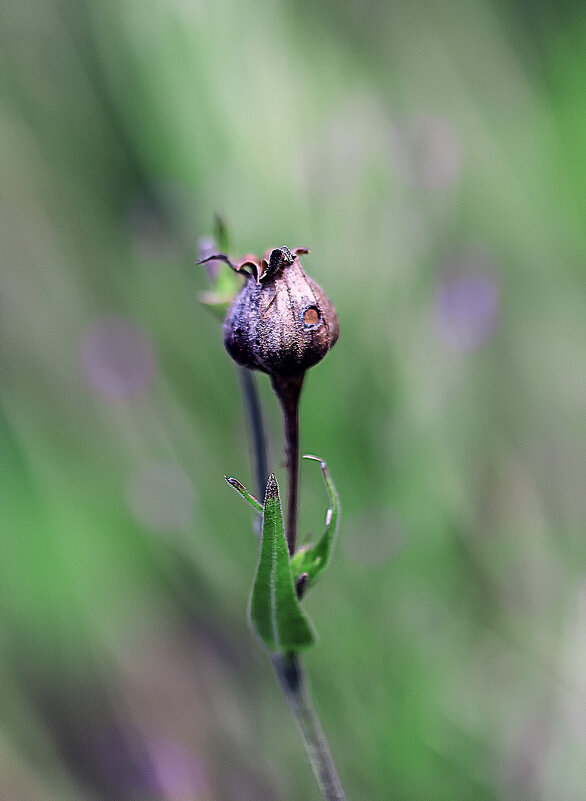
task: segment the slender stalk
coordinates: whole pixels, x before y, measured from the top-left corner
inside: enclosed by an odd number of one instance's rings
[[[310,699],[301,661],[296,654],[285,654],[272,657],[275,671],[301,735],[315,776],[325,801],[346,801],[346,797],[326,738]]]
[[[296,654],[273,655],[273,663],[278,682],[282,689],[301,736],[324,801],[346,801],[346,797],[325,735],[318,716],[312,704],[302,663]],[[272,378],[273,386],[279,398],[283,411],[286,435],[289,479],[289,503],[287,532],[290,553],[294,553],[297,515],[299,455],[299,403],[304,375],[295,380]],[[262,494],[266,475],[266,439],[256,383],[247,370],[243,369],[242,381],[253,439],[257,482],[263,477]],[[293,539],[288,538],[292,531]]]
[[[297,536],[299,469],[299,409],[300,397],[305,374],[304,373],[291,377],[271,376],[272,385],[280,401],[283,413],[285,429],[287,461],[289,482],[288,491],[288,507],[286,532],[288,547],[290,555],[294,554],[296,546]]]
[[[254,466],[256,477],[256,488],[259,499],[263,499],[268,476],[267,444],[261,407],[255,377],[249,369],[242,367],[239,369],[250,427],[254,460]]]

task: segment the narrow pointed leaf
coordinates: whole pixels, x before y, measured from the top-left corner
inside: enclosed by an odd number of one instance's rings
[[[311,624],[302,609],[298,600],[291,570],[291,564],[283,524],[281,507],[277,482],[272,473],[267,484],[263,515],[262,538],[259,560],[250,602],[250,618],[253,629],[260,639],[269,650],[280,653],[303,650],[315,642],[315,637]]]
[[[231,477],[225,476],[227,483],[235,489],[255,510],[261,513],[263,512],[263,507],[256,497],[252,495],[238,479]]]
[[[314,584],[328,565],[330,561],[336,536],[339,514],[339,498],[325,461],[313,456],[305,456],[305,458],[320,462],[321,467],[330,501],[330,505],[326,514],[326,530],[316,545],[301,548],[293,557],[291,564],[294,579],[296,583],[303,574],[307,574],[306,584],[310,586]]]
[[[230,233],[228,225],[224,217],[217,213],[214,216],[214,237],[218,245],[220,251],[226,253],[230,251]]]

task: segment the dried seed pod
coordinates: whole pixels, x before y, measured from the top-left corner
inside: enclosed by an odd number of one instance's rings
[[[234,360],[245,367],[260,370],[274,376],[299,376],[322,359],[339,337],[339,324],[334,306],[319,285],[306,274],[298,257],[308,250],[299,248],[291,252],[286,246],[271,251],[267,260],[249,256],[233,268],[247,276],[246,284],[233,302],[225,319],[223,331],[225,348]]]
[[[222,260],[238,273],[246,277],[246,282],[228,310],[223,326],[224,344],[229,354],[239,365],[268,373],[283,410],[287,447],[289,478],[287,538],[290,555],[294,554],[296,545],[299,448],[299,401],[306,370],[320,361],[337,341],[339,334],[339,324],[335,308],[320,286],[306,274],[298,257],[310,251],[302,248],[291,251],[285,246],[273,250],[262,259],[251,255],[234,265],[225,254],[212,255],[201,261]]]

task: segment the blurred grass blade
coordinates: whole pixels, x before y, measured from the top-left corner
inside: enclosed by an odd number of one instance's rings
[[[213,283],[213,289],[201,291],[198,296],[200,302],[209,309],[219,319],[223,321],[227,311],[236,296],[242,287],[242,280],[232,269],[227,266],[222,266],[219,271]]]
[[[263,507],[256,497],[252,495],[238,479],[231,477],[225,476],[227,483],[235,489],[255,510],[261,513],[263,512]]]
[[[217,213],[214,216],[214,237],[218,246],[219,252],[228,253],[231,248],[231,240],[230,233],[227,222],[223,216]]]
[[[233,269],[222,262],[230,263],[227,257],[220,259],[211,258],[213,253],[224,254],[230,252],[230,239],[229,230],[224,218],[216,213],[214,221],[214,238],[205,237],[200,241],[206,245],[200,245],[200,259],[199,263],[209,263],[208,275],[210,282],[210,289],[199,292],[199,301],[211,311],[218,319],[223,320],[232,302],[242,287],[242,278],[236,275]]]
[[[330,500],[330,505],[326,514],[326,530],[316,545],[303,547],[294,555],[291,564],[293,574],[296,585],[303,573],[308,575],[304,583],[309,586],[313,585],[330,562],[336,535],[339,515],[339,497],[324,460],[314,456],[306,455],[304,458],[320,462],[321,467]]]
[[[294,585],[288,549],[283,525],[278,486],[275,476],[271,474],[267,483],[263,516],[262,539],[259,562],[250,600],[250,620],[253,629],[267,648],[276,653],[294,652],[307,648],[315,642],[315,636],[311,626],[299,603]]]

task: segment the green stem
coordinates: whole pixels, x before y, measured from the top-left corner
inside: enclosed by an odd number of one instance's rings
[[[302,738],[315,776],[325,801],[346,801],[346,797],[326,738],[309,696],[301,662],[296,654],[274,655],[273,662],[279,683],[282,688]]]
[[[302,663],[296,654],[273,655],[274,669],[305,746],[308,757],[324,801],[346,801],[346,797],[325,735],[318,716],[312,704]],[[287,447],[289,482],[289,501],[287,534],[290,553],[295,551],[298,492],[299,432],[299,402],[304,376],[296,379],[284,379],[272,378],[273,386],[280,400],[284,416]],[[266,456],[266,440],[257,389],[255,381],[245,381],[245,375],[248,371],[243,370],[243,389],[245,393],[253,440],[257,477],[265,472],[262,461]],[[264,485],[261,489],[261,497],[264,493]]]

